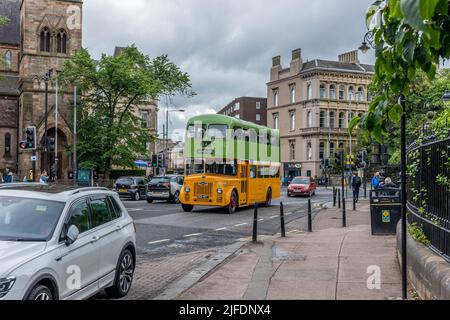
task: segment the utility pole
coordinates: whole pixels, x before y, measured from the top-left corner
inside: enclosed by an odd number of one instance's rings
[[[58,176],[58,129],[58,89],[59,91],[58,84],[58,80],[56,77],[55,91],[56,89],[55,116],[55,155],[54,153],[55,158],[54,160],[55,174],[54,179],[55,177],[55,182],[57,182]]]
[[[77,114],[77,88],[78,87],[74,86],[74,124],[73,143],[74,147],[73,154],[73,182],[76,187],[77,184],[77,164]]]
[[[49,69],[44,78],[45,86],[45,104],[44,125],[44,170],[47,171],[47,175],[49,173],[48,148],[48,137],[47,133],[48,129],[48,97],[49,83],[52,73],[52,69]]]

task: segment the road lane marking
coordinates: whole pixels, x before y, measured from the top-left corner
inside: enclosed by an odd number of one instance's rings
[[[192,237],[202,235],[202,233],[196,233],[192,234],[185,235],[182,237]]]
[[[286,216],[292,215],[294,213],[290,212],[285,214],[287,215]]]
[[[128,212],[143,211],[145,210],[141,208],[131,208],[126,210],[128,210]]]
[[[264,221],[264,219],[259,219],[258,222],[260,222]]]
[[[238,227],[247,225],[249,223],[243,223],[235,225],[235,227]]]
[[[227,230],[227,227],[225,227],[221,228],[215,229],[215,231],[220,231]]]
[[[274,215],[276,216],[271,216],[270,219],[273,219],[278,217],[278,215]]]
[[[159,243],[168,242],[172,240],[170,239],[165,239],[156,241],[150,242],[147,243],[150,245],[157,244]]]
[[[288,233],[293,233],[298,232],[300,231],[296,229],[294,230],[288,231]]]

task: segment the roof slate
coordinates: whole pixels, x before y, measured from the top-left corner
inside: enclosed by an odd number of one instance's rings
[[[1,0],[0,5],[0,15],[9,18],[10,22],[6,25],[0,27],[0,43],[18,45],[20,44],[20,10],[21,0]]]

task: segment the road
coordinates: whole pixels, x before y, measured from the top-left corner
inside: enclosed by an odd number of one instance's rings
[[[124,204],[135,221],[137,232],[138,252],[144,255],[149,259],[160,258],[165,256],[201,250],[231,244],[252,235],[253,208],[242,208],[232,215],[228,215],[221,208],[206,208],[198,207],[191,213],[182,212],[181,206],[161,201],[148,204],[145,200],[136,202],[124,200]],[[259,208],[258,235],[272,235],[280,231],[279,206],[280,201],[284,203],[287,223],[305,216],[307,212],[307,197],[288,198],[284,188],[281,199],[275,200],[270,208]],[[313,205],[331,201],[332,194],[330,189],[320,188],[312,199]]]

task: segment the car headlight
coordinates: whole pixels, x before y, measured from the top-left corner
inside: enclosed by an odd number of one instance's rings
[[[190,192],[190,188],[188,187],[189,186],[185,187],[185,192],[188,193]]]
[[[4,297],[11,289],[13,286],[15,282],[16,278],[14,277],[10,277],[8,278],[0,279],[0,298]]]
[[[222,194],[223,192],[222,188],[218,188],[217,191],[218,194]]]

